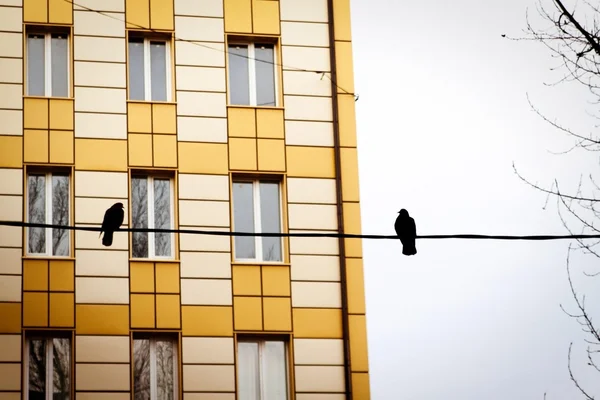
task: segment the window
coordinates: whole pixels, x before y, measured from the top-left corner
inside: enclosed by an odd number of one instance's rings
[[[253,181],[233,181],[233,202],[235,231],[242,232],[252,232],[281,233],[280,192],[279,183],[275,181],[261,180]],[[237,260],[282,261],[282,237],[269,237],[235,236],[235,256]]]
[[[26,342],[25,370],[27,375],[25,380],[26,390],[26,400],[69,400],[71,396],[71,345],[69,338],[39,338],[31,337]]]
[[[285,342],[272,340],[244,340],[238,342],[238,359],[237,363],[238,369],[238,400],[279,400],[288,399],[288,373],[287,366],[288,362]]]
[[[175,341],[168,339],[142,338],[133,340],[134,366],[134,400],[172,400],[177,398],[177,354]]]
[[[27,178],[27,199],[28,205],[27,214],[28,222],[34,223],[60,225],[69,225],[69,202],[70,195],[69,184],[69,175],[65,173],[30,173]],[[54,256],[69,256],[70,250],[69,230],[54,228],[28,228],[28,254]]]
[[[138,175],[133,175],[131,184],[132,202],[132,228],[173,229],[174,216],[173,211],[173,189],[172,180],[167,177],[158,177]],[[174,253],[174,242],[172,233],[132,232],[132,257],[137,258],[172,258]]]
[[[264,106],[276,106],[275,52],[275,48],[273,44],[260,44],[230,44],[228,48],[229,72],[230,104],[239,105]]]
[[[69,97],[69,55],[68,34],[64,33],[28,33],[27,38],[27,79],[26,83],[28,95],[34,96]]]
[[[170,43],[165,40],[135,37],[129,37],[129,42],[128,46],[129,52],[129,100],[154,101],[169,101],[171,89],[170,84],[171,67],[169,55],[170,53]]]

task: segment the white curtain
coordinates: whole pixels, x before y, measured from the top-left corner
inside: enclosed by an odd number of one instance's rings
[[[259,358],[258,343],[256,342],[238,342],[238,400],[260,400],[260,391],[259,380],[260,374],[258,358]]]

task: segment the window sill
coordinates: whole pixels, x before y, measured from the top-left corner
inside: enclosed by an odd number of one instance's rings
[[[291,263],[282,261],[280,262],[267,261],[253,260],[235,260],[231,262],[232,266],[255,266],[259,265],[264,266],[280,266],[282,267],[291,266]]]
[[[174,259],[170,259],[150,258],[129,258],[129,262],[146,263],[144,262],[159,263],[170,263],[179,264],[181,260]]]
[[[239,105],[229,104],[228,103],[227,108],[237,108],[252,109],[256,109],[277,110],[284,110],[284,107],[280,106],[261,106],[243,105]]]
[[[177,102],[173,101],[167,101],[141,100],[129,100],[128,98],[127,103],[130,104],[156,104],[173,105],[177,105]]]
[[[23,95],[23,98],[26,99],[42,99],[63,100],[67,100],[74,101],[74,97],[69,97],[49,96],[41,96],[27,95]]]
[[[38,255],[40,256],[34,255],[29,254],[27,255],[23,255],[22,258],[24,260],[39,260],[60,261],[75,261],[75,257],[69,256],[58,256]]]

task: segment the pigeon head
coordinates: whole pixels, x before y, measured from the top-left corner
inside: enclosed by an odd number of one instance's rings
[[[408,210],[402,209],[399,212],[400,216],[403,217],[408,217],[409,215],[407,211]]]
[[[124,207],[123,203],[119,202],[117,203],[116,203],[112,206],[115,208],[119,209],[123,209]]]

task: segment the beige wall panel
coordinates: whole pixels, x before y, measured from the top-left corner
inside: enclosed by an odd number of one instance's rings
[[[221,92],[226,92],[226,76],[224,68],[199,67],[191,66],[176,66],[176,86],[177,90]]]
[[[22,339],[21,335],[0,335],[0,362],[17,362],[21,361],[21,343]]]
[[[74,4],[74,10],[84,10],[83,8],[78,6],[78,5],[100,11],[107,12],[125,12],[125,0],[102,0],[100,3],[96,0],[76,0],[77,5]]]
[[[178,194],[180,199],[207,200],[229,200],[229,177],[226,175],[211,175],[189,174],[179,174],[178,178],[179,186]],[[2,177],[1,171],[0,173],[0,177]]]
[[[320,393],[316,394],[312,393],[296,393],[296,400],[346,400],[345,394],[335,393]]]
[[[189,279],[181,279],[181,305],[232,305],[232,288],[230,280]]]
[[[22,254],[20,248],[0,248],[0,259],[2,262],[0,265],[0,274],[22,274],[22,267],[21,258]],[[0,245],[5,245],[1,240],[0,241]]]
[[[283,71],[284,95],[301,95],[324,96],[331,96],[331,81],[325,77],[321,79],[322,74],[317,74],[313,72],[295,71]]]
[[[22,32],[23,28],[22,20],[23,22],[22,8],[8,7],[0,7],[0,24],[2,31]]]
[[[22,59],[0,58],[0,71],[2,71],[2,75],[0,77],[0,82],[9,83],[23,83],[22,64]]]
[[[341,366],[295,366],[296,387],[296,391],[301,392],[344,392],[345,388],[344,368]]]
[[[77,277],[75,282],[76,286],[76,297],[75,299],[76,303],[90,303],[113,304],[129,304],[129,282],[128,278],[91,278]]]
[[[176,56],[176,61],[177,65],[184,65],[218,67],[225,67],[225,48],[223,43],[199,43],[199,45],[192,43],[178,41],[175,46]]]
[[[2,124],[0,124],[0,135],[23,135],[23,112],[20,110],[0,110],[0,121],[2,121]]]
[[[103,219],[106,210],[120,200],[116,199],[89,198],[75,197],[75,224],[84,223],[88,223],[92,224],[97,223],[101,223]],[[127,225],[128,217],[128,207],[124,207],[124,225]],[[127,203],[126,198],[121,201],[125,204]]]
[[[101,249],[105,250],[107,248],[101,244],[101,240],[98,236],[100,232],[88,231],[76,231],[76,249]],[[113,243],[110,248],[112,250],[128,250],[128,234],[125,232],[116,232],[113,239]],[[100,227],[102,220],[99,220],[95,227]],[[92,226],[91,224],[86,226]]]
[[[206,226],[214,226],[229,227],[229,214],[230,208],[228,202],[216,201],[206,201],[184,200],[179,200],[179,220],[181,225]]]
[[[287,145],[321,146],[329,147],[333,147],[334,143],[333,136],[333,124],[329,122],[286,121],[285,124],[286,135],[285,139]]]
[[[0,194],[13,195],[23,195],[23,171],[20,169],[6,169],[2,168],[0,171]],[[3,123],[5,122],[0,119]]]
[[[299,307],[326,308],[341,308],[341,288],[340,283],[326,282],[321,283],[305,282],[292,282],[292,307]]]
[[[76,371],[75,375],[76,379],[75,388],[78,391],[92,390],[115,391],[124,390],[122,391],[130,390],[130,364],[76,364]]]
[[[328,22],[327,0],[305,0],[301,1],[293,0],[280,0],[281,16],[281,21],[296,21],[319,22]]]
[[[76,265],[75,274],[81,276],[120,276],[127,277],[129,274],[129,253],[126,251],[111,251],[89,250],[76,250]],[[126,234],[119,234],[118,236],[126,236]],[[96,234],[96,238],[99,242],[102,239],[98,239]]]
[[[108,113],[126,113],[126,89],[110,89],[98,88],[76,87],[75,90],[75,111],[107,112]]]
[[[19,195],[0,195],[0,220],[18,221],[22,221],[23,203],[23,196]]]
[[[207,338],[185,337],[182,340],[183,363],[188,364],[234,364],[234,345],[233,338]]]
[[[21,400],[21,396],[20,392],[0,392],[0,400]]]
[[[22,109],[22,92],[23,84],[0,84],[0,108],[13,109]]]
[[[198,278],[231,278],[231,259],[229,253],[202,253],[180,252],[180,269],[181,277]]]
[[[125,53],[126,44],[125,39],[117,38],[85,37],[75,36],[74,41],[74,60],[96,61],[117,62],[125,62],[126,58]]]
[[[129,349],[130,338],[127,336],[84,336],[78,335],[76,338],[76,362],[112,363],[129,362],[130,347]]]
[[[207,0],[199,1],[179,0],[175,0],[175,15],[195,16],[214,17],[223,17],[223,0]]]
[[[336,238],[322,237],[290,237],[290,254],[313,255],[338,255],[339,253],[338,243]],[[310,231],[290,230],[290,232],[307,232],[317,233],[317,231]],[[331,231],[327,232],[320,232],[323,233],[331,233]]]
[[[125,64],[119,63],[104,63],[77,61],[76,60],[74,68],[74,84],[81,86],[90,86],[103,87],[122,88],[126,88],[126,69]]]
[[[12,364],[0,364],[0,391],[5,390],[20,390],[21,386],[20,384],[21,380],[21,363],[14,363]]]
[[[0,0],[0,5],[13,6],[15,6],[22,7],[23,3],[23,0]]]
[[[227,120],[223,118],[191,117],[177,117],[178,125],[178,140],[181,141],[208,142],[227,143]]]
[[[235,393],[183,393],[183,400],[236,400]]]
[[[321,47],[329,47],[329,28],[327,24],[292,22],[281,22],[281,41],[282,45],[308,46]]]
[[[224,26],[223,19],[217,18],[184,17],[176,16],[175,19],[175,28],[178,38],[182,39],[212,42],[224,42]]]
[[[343,341],[340,339],[294,339],[294,361],[296,365],[344,365],[344,356]]]
[[[102,14],[90,11],[74,11],[74,34],[77,35],[100,36],[117,37],[125,37],[125,31],[124,14],[120,13],[106,13]]]
[[[183,391],[235,391],[235,385],[234,366],[215,366],[193,365],[183,365]]]
[[[102,197],[107,197],[128,198],[128,174],[117,172],[103,172],[77,171],[75,173],[75,196]]]
[[[101,393],[95,392],[97,393],[91,392],[77,392],[75,396],[76,400],[130,400],[130,396],[129,392],[123,393],[124,392],[118,393]]]
[[[180,250],[185,251],[230,252],[230,238],[226,236],[206,235],[200,236],[196,234],[180,234]],[[190,229],[220,231],[229,231],[229,228],[201,227],[190,227]],[[186,227],[180,226],[181,229],[186,229]]]
[[[285,119],[320,121],[332,121],[332,103],[331,98],[323,97],[312,97],[290,96],[285,96]]]
[[[21,293],[22,281],[21,276],[15,275],[0,275],[0,301],[15,302],[21,302]]]
[[[326,72],[330,71],[330,54],[328,48],[310,47],[300,47],[282,46],[283,68],[285,71],[287,65],[295,68],[292,69],[305,69],[311,71],[322,71]],[[318,75],[316,79],[320,79]]]
[[[22,43],[22,33],[12,33],[0,32],[0,57],[22,57],[23,52]]]
[[[288,203],[316,203],[335,204],[337,200],[336,195],[336,182],[334,179],[304,178],[287,178],[287,197]]]
[[[87,113],[75,112],[75,137],[90,138],[102,138],[123,139],[127,139],[127,118],[125,114],[105,114]]]
[[[0,246],[11,247],[22,247],[22,228],[18,227],[4,226],[0,226]]]
[[[288,204],[289,229],[313,229],[336,230],[338,226],[337,221],[337,207],[333,205],[294,204]]]
[[[222,117],[226,117],[226,93],[210,93],[177,91],[178,106],[177,109],[178,115],[189,116]]]
[[[291,255],[291,279],[298,281],[332,281],[336,282],[340,281],[340,271],[339,258],[336,256],[323,256],[301,255]]]

